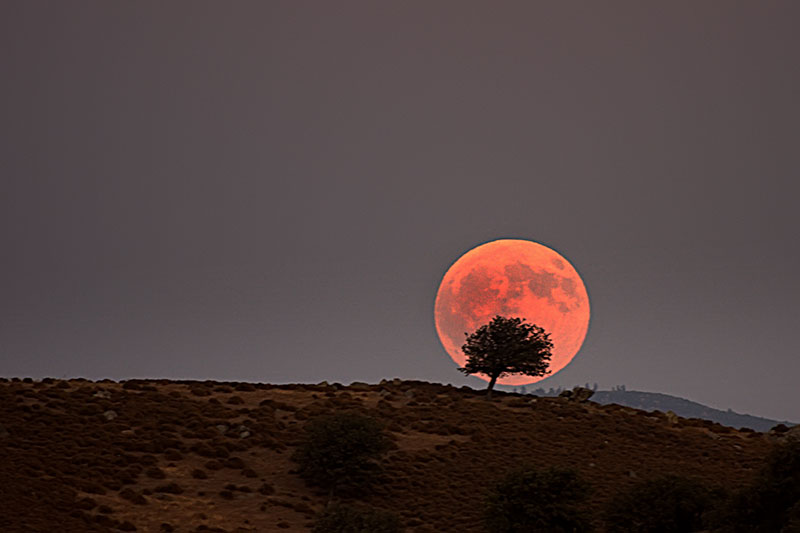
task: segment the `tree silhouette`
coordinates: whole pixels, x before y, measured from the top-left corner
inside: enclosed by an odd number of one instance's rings
[[[526,323],[522,318],[508,318],[497,315],[489,323],[484,325],[471,334],[467,334],[466,342],[462,347],[462,351],[467,357],[466,365],[458,370],[466,374],[485,374],[490,380],[487,390],[487,397],[491,397],[491,393],[498,378],[512,374],[521,374],[531,376],[542,376],[547,374],[553,346],[548,333],[542,328],[536,325]]]

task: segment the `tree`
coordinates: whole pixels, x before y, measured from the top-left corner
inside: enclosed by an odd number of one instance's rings
[[[498,378],[512,374],[521,374],[531,376],[542,376],[547,374],[553,346],[548,333],[542,328],[536,325],[526,323],[522,318],[507,318],[497,315],[489,323],[484,325],[471,334],[467,334],[466,342],[462,347],[462,351],[467,357],[466,365],[458,370],[466,374],[481,373],[491,378],[487,389],[487,397],[491,397],[491,393]]]
[[[589,487],[573,470],[556,468],[541,471],[531,467],[524,467],[508,474],[488,494],[484,511],[484,521],[487,531],[492,533],[574,533],[590,531],[590,517],[581,507],[589,492]]]
[[[311,485],[318,486],[329,490],[329,498],[332,499],[337,491],[353,491],[366,486],[379,469],[376,459],[389,448],[389,442],[379,423],[372,418],[355,413],[339,413],[313,419],[305,426],[306,438],[292,457],[299,465],[299,474]]]

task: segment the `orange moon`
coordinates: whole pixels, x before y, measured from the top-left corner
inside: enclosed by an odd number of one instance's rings
[[[439,287],[435,302],[435,322],[440,341],[449,355],[460,368],[464,366],[466,358],[461,349],[466,339],[465,333],[471,333],[496,315],[525,318],[528,322],[542,327],[550,336],[553,346],[548,375],[539,377],[512,375],[499,379],[497,383],[509,385],[523,385],[537,382],[562,370],[577,354],[586,336],[590,318],[589,298],[584,283],[576,270],[562,255],[545,246],[528,240],[502,239],[483,244],[462,255],[446,272]],[[479,378],[489,381],[484,375],[476,374]]]

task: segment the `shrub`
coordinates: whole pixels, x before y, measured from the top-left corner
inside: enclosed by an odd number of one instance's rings
[[[637,483],[627,491],[621,493],[610,502],[606,510],[605,521],[607,530],[611,533],[635,531],[645,533],[686,533],[703,529],[703,514],[712,508],[712,493],[699,482],[673,475],[670,475]]]
[[[573,470],[557,468],[542,470],[526,467],[510,473],[496,485],[488,494],[484,511],[484,521],[487,531],[493,533],[576,533],[590,530],[589,517],[579,506],[585,501],[589,491],[587,486]]]
[[[775,447],[768,457],[755,482],[749,487],[741,491],[733,497],[727,518],[728,530],[749,532],[799,531],[790,528],[800,526],[800,441],[789,441]]]
[[[340,413],[317,418],[308,423],[305,428],[306,436],[304,441],[292,457],[299,465],[299,474],[311,485],[318,486],[329,490],[332,497],[336,492],[357,490],[366,486],[379,469],[376,459],[388,449],[389,442],[380,426],[374,419],[354,413]]]
[[[393,513],[381,510],[345,505],[334,505],[326,509],[316,520],[313,529],[313,533],[398,533],[402,531],[399,520]]]

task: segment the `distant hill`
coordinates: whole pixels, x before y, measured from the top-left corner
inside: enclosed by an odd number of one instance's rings
[[[616,404],[647,411],[659,411],[664,412],[671,411],[682,418],[699,418],[713,421],[723,425],[738,428],[748,428],[761,432],[765,432],[780,423],[792,426],[790,422],[773,420],[750,415],[737,413],[731,410],[725,411],[712,408],[699,403],[666,394],[636,391],[615,390],[613,391],[596,391],[590,400],[604,405]]]

